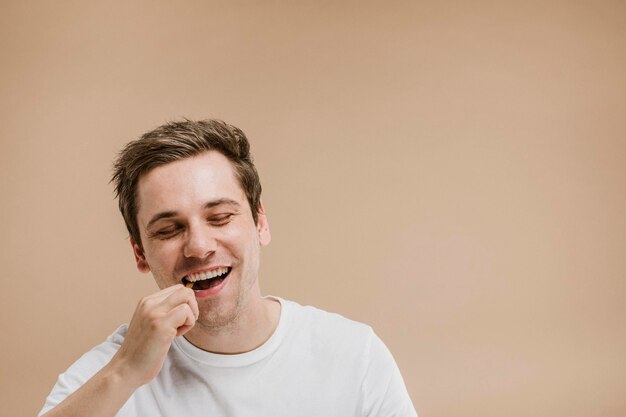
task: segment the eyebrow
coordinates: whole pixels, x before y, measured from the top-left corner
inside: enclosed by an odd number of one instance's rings
[[[204,209],[209,209],[217,206],[224,205],[232,206],[238,209],[242,206],[236,201],[228,198],[221,198],[216,200],[212,200],[204,204]],[[160,220],[169,218],[177,216],[179,212],[173,211],[165,211],[156,214],[151,218],[146,227],[147,230],[155,223]]]

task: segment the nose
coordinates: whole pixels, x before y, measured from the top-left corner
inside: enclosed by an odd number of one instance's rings
[[[207,226],[201,225],[196,225],[194,226],[189,226],[187,233],[183,251],[184,256],[188,258],[198,258],[203,259],[215,252],[217,245],[216,240]]]

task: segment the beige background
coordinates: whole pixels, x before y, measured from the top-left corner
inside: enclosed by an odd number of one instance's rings
[[[619,1],[517,2],[329,2],[325,1],[221,2],[161,2],[3,1],[0,7],[0,115],[0,219],[1,310],[0,415],[31,416],[41,407],[56,378],[74,359],[129,319],[138,298],[157,289],[151,278],[137,273],[110,184],[111,161],[123,144],[160,123],[179,117],[220,117],[242,128],[250,137],[263,184],[274,239],[263,255],[261,281],[264,292],[325,308],[372,325],[393,351],[420,416],[626,416],[626,25],[626,3]]]

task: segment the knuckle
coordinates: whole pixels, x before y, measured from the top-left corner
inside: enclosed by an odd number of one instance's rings
[[[145,310],[149,308],[153,303],[152,299],[148,297],[145,297],[141,299],[138,304],[138,308],[141,310]]]
[[[139,310],[145,307],[146,302],[146,298],[145,297],[141,299],[140,299],[137,304],[137,310]]]
[[[161,326],[161,322],[157,320],[150,320],[148,324],[149,329],[154,332],[158,332],[160,330]]]
[[[159,316],[155,311],[151,310],[146,313],[146,318],[151,322],[158,323],[159,317]]]

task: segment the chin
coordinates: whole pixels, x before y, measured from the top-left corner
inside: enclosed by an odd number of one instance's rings
[[[200,306],[200,316],[197,321],[197,324],[206,329],[218,330],[223,328],[227,328],[235,324],[240,312],[240,305],[238,302],[228,305],[224,305],[217,300],[208,300]]]

